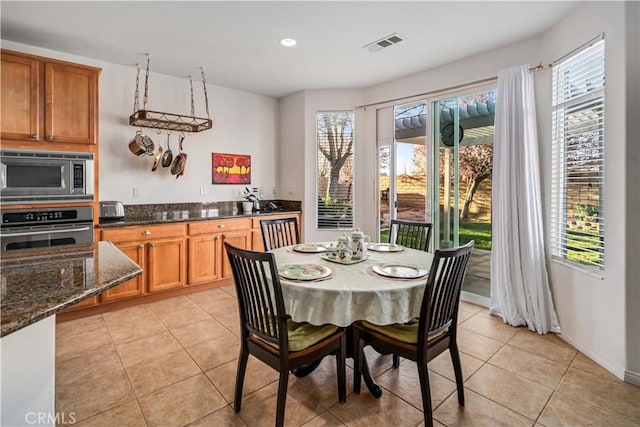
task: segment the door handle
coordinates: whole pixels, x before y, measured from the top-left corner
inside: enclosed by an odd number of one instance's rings
[[[45,231],[34,231],[14,233],[0,233],[0,237],[13,237],[33,235],[52,234],[62,233],[77,232],[86,231],[92,229],[89,227],[81,227],[83,228],[64,229],[60,229]]]

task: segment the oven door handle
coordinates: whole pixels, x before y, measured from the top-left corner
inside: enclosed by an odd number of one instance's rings
[[[0,237],[11,237],[26,236],[33,235],[52,234],[61,233],[76,232],[87,231],[91,229],[90,227],[83,227],[81,228],[55,229],[48,231],[32,231],[28,232],[10,233],[0,233]]]

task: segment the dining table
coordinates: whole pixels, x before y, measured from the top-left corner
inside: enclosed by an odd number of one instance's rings
[[[418,317],[428,273],[434,254],[393,244],[379,243],[368,243],[368,249],[361,259],[340,259],[336,255],[336,242],[317,242],[283,247],[272,250],[278,267],[283,297],[287,314],[296,322],[307,322],[315,325],[332,324],[349,329],[354,322],[363,320],[380,325],[404,323]],[[364,358],[363,378],[372,395],[379,397],[382,390],[374,383]],[[350,345],[347,352],[350,356],[353,350]]]

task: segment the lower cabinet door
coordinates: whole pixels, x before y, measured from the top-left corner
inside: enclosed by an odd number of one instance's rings
[[[188,251],[188,284],[191,285],[209,282],[219,279],[221,266],[218,261],[220,257],[220,235],[212,235],[196,236],[189,238]]]
[[[186,239],[181,237],[176,239],[170,239],[148,243],[148,274],[147,276],[149,292],[156,292],[185,286],[186,282]]]
[[[251,231],[244,231],[242,232],[231,232],[222,234],[222,243],[226,242],[238,248],[251,250]],[[221,253],[222,257],[221,263],[222,267],[222,278],[227,278],[232,277],[232,272],[226,251],[223,246]]]
[[[145,271],[140,275],[102,293],[102,302],[108,302],[138,296],[144,294],[144,285]],[[145,264],[144,245],[137,243],[122,243],[116,245],[120,250],[136,263],[144,269]]]

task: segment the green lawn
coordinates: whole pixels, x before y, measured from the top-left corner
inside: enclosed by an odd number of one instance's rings
[[[596,265],[601,264],[601,255],[599,252],[599,236],[593,234],[574,231],[568,231],[567,236],[566,256],[568,260],[587,265]]]
[[[461,245],[465,244],[471,240],[475,240],[475,248],[487,250],[491,249],[491,222],[465,222],[459,224],[459,240]],[[381,230],[380,242],[388,242],[388,230]]]

